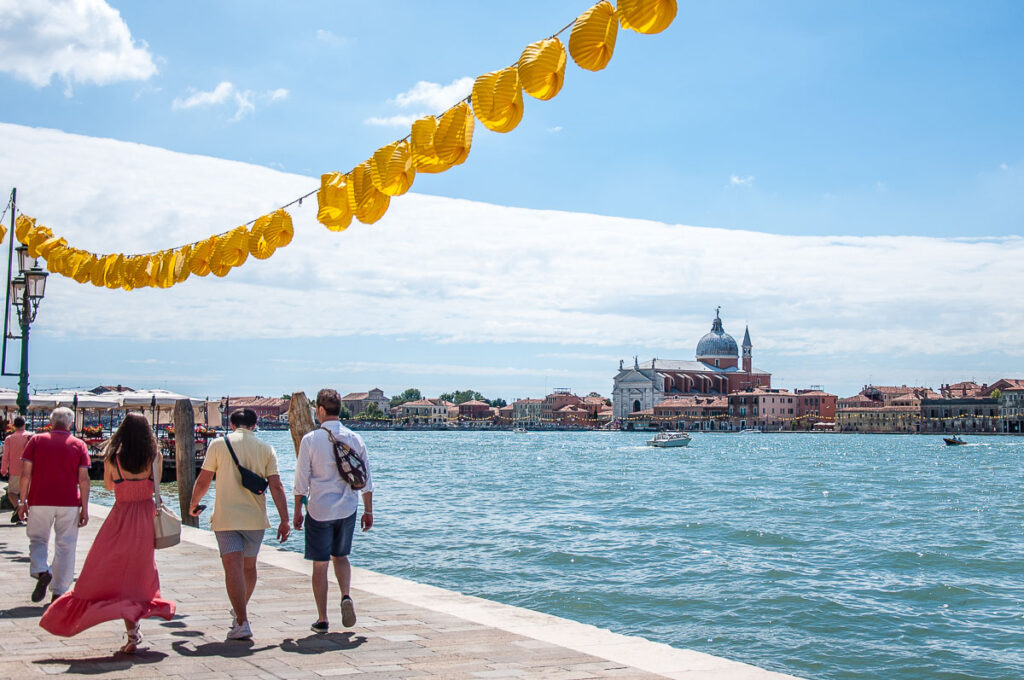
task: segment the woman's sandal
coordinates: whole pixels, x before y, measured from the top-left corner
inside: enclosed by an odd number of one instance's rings
[[[144,638],[140,630],[140,625],[138,622],[133,629],[125,633],[126,643],[119,649],[120,653],[126,654],[130,654],[135,652],[141,644]]]

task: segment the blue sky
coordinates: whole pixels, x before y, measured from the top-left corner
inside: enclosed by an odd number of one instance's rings
[[[665,33],[648,37],[622,30],[609,68],[593,74],[568,65],[564,90],[551,102],[528,100],[522,124],[509,135],[493,134],[478,126],[469,162],[451,173],[416,178],[415,193],[533,209],[585,213],[789,236],[1015,237],[1024,215],[1024,93],[1024,6],[1016,2],[750,2],[682,3],[677,21]],[[433,112],[453,83],[514,62],[524,45],[553,33],[588,6],[588,2],[190,3],[112,2],[120,18],[98,0],[33,4],[33,11],[0,2],[7,26],[62,26],[65,32],[0,29],[0,122],[133,142],[168,150],[253,164],[314,178],[326,170],[347,170],[408,129],[371,121]],[[737,291],[736,273],[724,265],[720,290],[705,285],[699,298],[683,286],[667,291],[663,280],[636,281],[631,310],[663,305],[666,291],[682,314],[677,339],[573,342],[540,333],[506,343],[463,343],[453,338],[421,337],[414,352],[396,346],[394,331],[368,328],[359,340],[339,334],[338,346],[373,363],[345,376],[354,388],[365,382],[399,389],[412,384],[484,386],[503,397],[534,395],[562,380],[574,387],[610,391],[609,357],[639,355],[688,359],[716,304],[728,299],[727,329],[741,335],[741,321],[766,331],[764,367],[797,383],[817,382],[843,393],[866,382],[945,381],[1023,373],[1015,347],[966,355],[954,348],[868,360],[853,346],[838,367],[832,349],[799,358],[781,351],[785,314]],[[154,362],[209,355],[184,371],[223,376],[194,389],[271,392],[317,378],[315,368],[250,381],[198,339],[178,338],[174,347],[118,337],[95,346],[50,334],[41,318],[39,385],[60,386],[76,379],[82,366],[184,388],[181,369],[153,372]],[[925,337],[941,332],[932,316],[912,317],[903,310],[895,323]],[[96,54],[59,60],[61,42],[91,45]],[[30,157],[7,158],[3,179],[14,185],[25,177],[9,164],[34,163]],[[854,323],[881,332],[892,322],[864,312]],[[409,359],[445,367],[433,375],[409,373]],[[110,357],[110,348],[142,353],[128,364]],[[271,340],[253,340],[255,357],[273,353]],[[331,356],[331,349],[305,339],[308,354]],[[967,325],[978,326],[982,312],[964,304]],[[452,376],[453,365],[482,365],[478,372]],[[89,21],[70,21],[76,8],[91,8]],[[197,226],[196,240],[225,226]],[[628,233],[618,242],[624,253],[631,249]],[[280,204],[304,191],[271,197]],[[188,212],[188,193],[173,198]]]

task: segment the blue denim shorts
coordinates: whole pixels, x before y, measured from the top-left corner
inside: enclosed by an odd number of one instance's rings
[[[305,519],[305,559],[320,562],[329,561],[331,557],[339,557],[346,556],[350,553],[357,512],[353,512],[351,516],[342,519],[325,521],[317,521],[307,513]]]
[[[243,557],[252,558],[258,555],[264,535],[264,530],[226,530],[214,532],[217,540],[221,556],[242,551]]]

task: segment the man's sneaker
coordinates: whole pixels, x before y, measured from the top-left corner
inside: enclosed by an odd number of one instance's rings
[[[31,595],[31,600],[34,602],[39,602],[43,600],[46,590],[52,579],[52,575],[49,571],[41,573],[37,577],[37,583]]]
[[[345,628],[350,628],[356,625],[356,616],[353,599],[348,596],[344,596],[341,602],[342,623]]]
[[[240,623],[236,623],[227,634],[227,640],[250,640],[252,637],[252,633],[248,621]]]
[[[314,633],[321,634],[325,634],[329,632],[329,623],[325,621],[318,621],[311,625],[311,629]]]

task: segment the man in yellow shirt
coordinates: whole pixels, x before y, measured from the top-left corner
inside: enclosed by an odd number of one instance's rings
[[[192,516],[198,517],[201,511],[199,504],[215,478],[216,494],[211,526],[217,538],[225,575],[226,590],[232,606],[233,621],[227,639],[251,639],[252,635],[247,613],[247,604],[255,588],[257,577],[256,561],[265,530],[270,527],[264,492],[258,495],[243,487],[238,465],[241,465],[267,481],[281,520],[276,535],[282,543],[290,533],[286,495],[279,476],[276,455],[273,447],[257,438],[254,433],[258,415],[251,409],[241,409],[231,413],[230,422],[233,432],[225,438],[212,441],[208,448],[203,466],[193,489],[190,510]]]

